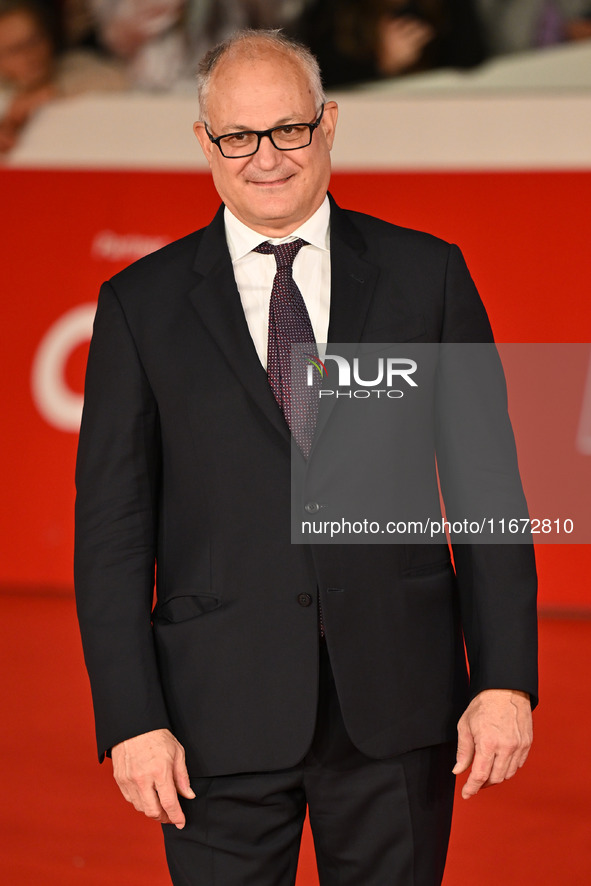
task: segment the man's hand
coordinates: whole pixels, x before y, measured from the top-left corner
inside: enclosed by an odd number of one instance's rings
[[[139,735],[113,746],[111,753],[114,777],[123,795],[136,809],[155,821],[174,824],[179,829],[185,826],[185,817],[180,806],[177,793],[188,799],[192,799],[196,796],[190,786],[188,773],[186,768],[184,749],[168,729],[160,729]]]
[[[504,780],[511,778],[526,761],[533,738],[531,707],[528,694],[519,690],[483,690],[471,702],[458,723],[458,742],[457,761],[453,771],[456,775],[465,771],[472,765],[470,774],[462,790],[462,798],[467,799],[475,795],[481,788],[500,783]]]

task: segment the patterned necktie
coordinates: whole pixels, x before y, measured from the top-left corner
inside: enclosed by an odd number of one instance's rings
[[[306,243],[301,238],[274,246],[267,241],[254,248],[255,253],[274,254],[277,268],[272,288],[269,312],[267,362],[268,379],[276,400],[282,410],[293,437],[306,459],[310,452],[318,411],[318,383],[314,373],[312,386],[307,385],[307,357],[317,357],[317,349],[311,322],[302,296],[292,276],[293,261],[299,251]],[[306,343],[305,354],[298,352],[292,361],[292,346],[296,343]]]

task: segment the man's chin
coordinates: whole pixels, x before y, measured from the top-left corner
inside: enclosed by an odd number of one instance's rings
[[[292,200],[287,200],[284,195],[268,191],[254,196],[247,206],[247,210],[251,216],[254,216],[262,222],[274,220],[278,220],[291,217],[295,214],[296,206]]]

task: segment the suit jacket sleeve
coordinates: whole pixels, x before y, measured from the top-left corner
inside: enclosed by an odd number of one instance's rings
[[[99,757],[120,740],[158,728],[170,727],[160,684],[150,622],[154,588],[158,487],[160,455],[158,410],[119,301],[112,286],[106,283],[101,290],[87,368],[85,398],[76,472],[77,497],[76,502],[75,569],[76,600],[84,650],[93,696]]]
[[[518,517],[528,513],[518,471],[516,450],[507,409],[506,389],[502,368],[492,344],[493,337],[485,310],[459,249],[451,246],[446,275],[446,290],[442,343],[483,342],[484,349],[471,349],[469,344],[459,344],[460,361],[463,347],[476,356],[480,367],[480,354],[484,354],[485,371],[475,371],[470,358],[462,369],[460,385],[455,365],[453,384],[456,394],[441,397],[446,416],[438,416],[437,458],[442,490],[449,518],[455,518],[458,501],[455,490],[463,484],[471,488],[467,490],[494,513],[499,506],[504,515]],[[536,606],[537,582],[533,544],[454,544],[453,552],[459,588],[463,629],[470,671],[470,689],[472,698],[484,689],[509,688],[529,692],[533,707],[537,702],[537,621]]]

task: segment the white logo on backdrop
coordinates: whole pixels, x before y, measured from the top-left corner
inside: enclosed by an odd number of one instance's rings
[[[83,395],[72,390],[66,382],[65,371],[69,357],[77,347],[91,338],[93,322],[97,304],[83,304],[68,311],[53,324],[41,340],[33,361],[31,377],[32,396],[38,411],[49,424],[60,430],[77,433],[79,429],[83,404]]]
[[[138,234],[121,234],[108,230],[98,231],[94,238],[91,247],[92,258],[97,260],[101,259],[116,262],[124,261],[129,262],[136,260],[164,246],[168,241],[164,236],[153,236]]]

